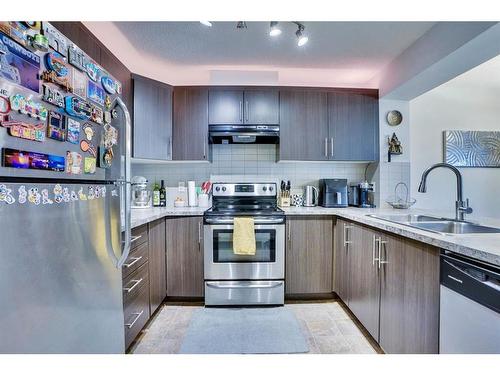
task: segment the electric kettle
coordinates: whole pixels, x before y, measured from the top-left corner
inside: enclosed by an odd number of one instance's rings
[[[304,190],[305,191],[304,196],[304,201],[303,206],[308,207],[312,207],[317,206],[318,202],[319,193],[317,188],[313,186],[306,186]]]

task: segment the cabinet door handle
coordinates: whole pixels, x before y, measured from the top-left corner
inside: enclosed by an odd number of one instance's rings
[[[126,327],[128,327],[128,329],[131,329],[136,323],[142,315],[144,312],[144,310],[140,311],[142,312],[137,313],[133,313],[133,315],[136,315],[136,318],[130,323],[125,324]]]
[[[375,266],[375,262],[379,262],[380,254],[380,238],[377,238],[376,235],[373,235],[372,254],[372,265]],[[379,257],[377,259],[376,255],[377,249],[379,253]],[[380,269],[380,266],[379,267]]]
[[[239,119],[242,124],[243,120],[242,114],[243,110],[243,103],[241,100],[239,103],[240,106],[239,107],[240,112],[239,113]]]
[[[387,251],[386,249],[387,241],[383,241],[380,237],[379,239],[379,257],[378,261],[379,269],[380,269],[382,264],[386,264],[390,263],[387,261]],[[386,259],[382,260],[382,247],[384,247],[385,253],[385,258]]]
[[[349,246],[347,245],[352,243],[353,242],[348,240],[348,230],[352,228],[353,227],[346,225],[344,222],[343,225],[344,229],[343,236],[343,246],[345,247]]]
[[[199,251],[201,251],[201,222],[198,222],[198,237]]]
[[[136,258],[132,257],[128,259],[133,259],[133,261],[132,262],[127,264],[128,263],[123,264],[124,267],[129,268],[135,264],[142,259],[142,256],[138,257],[134,257]]]
[[[203,141],[203,159],[206,159],[206,144],[208,136],[205,138],[204,136]]]
[[[138,235],[140,236],[132,236],[130,242],[131,243],[132,243],[140,239],[141,237],[142,239],[142,235]]]
[[[328,139],[329,138],[325,137],[325,156],[327,159],[328,155]]]
[[[124,288],[122,289],[128,293],[129,293],[137,287],[143,280],[143,278],[141,278],[137,280],[130,280],[134,282],[134,284],[130,287]]]
[[[172,150],[172,137],[169,137],[169,153],[170,159],[173,159]]]
[[[335,156],[334,155],[334,140],[332,136],[331,141],[331,157]]]
[[[247,100],[245,103],[245,115],[246,121],[249,121],[249,103]]]

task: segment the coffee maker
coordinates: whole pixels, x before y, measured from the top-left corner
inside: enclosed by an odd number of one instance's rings
[[[347,179],[319,179],[319,205],[325,207],[348,207],[347,186]]]
[[[367,181],[349,185],[348,202],[349,206],[353,206],[363,208],[374,208],[372,193],[373,193],[373,184],[368,183]]]

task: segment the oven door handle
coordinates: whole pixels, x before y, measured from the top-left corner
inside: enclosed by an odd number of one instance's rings
[[[264,224],[282,224],[286,221],[285,220],[284,218],[259,218],[254,220],[255,225]],[[234,218],[214,218],[206,217],[204,221],[208,224],[231,224],[231,226],[234,222]]]
[[[246,283],[242,284],[224,285],[219,285],[218,283],[214,282],[206,282],[206,286],[217,289],[227,289],[258,288],[262,289],[265,288],[273,288],[280,287],[283,283],[283,281],[277,281],[275,282],[270,282],[266,284],[258,284]]]

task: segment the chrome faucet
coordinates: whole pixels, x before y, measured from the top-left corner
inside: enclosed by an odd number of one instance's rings
[[[426,182],[428,174],[433,170],[440,167],[447,168],[451,170],[455,173],[457,180],[457,189],[456,212],[456,220],[460,221],[464,221],[465,217],[465,214],[472,214],[473,210],[469,205],[469,198],[464,203],[462,195],[463,186],[462,183],[462,176],[459,170],[455,167],[449,164],[445,163],[437,163],[428,168],[423,172],[418,190],[421,194],[426,192]]]

